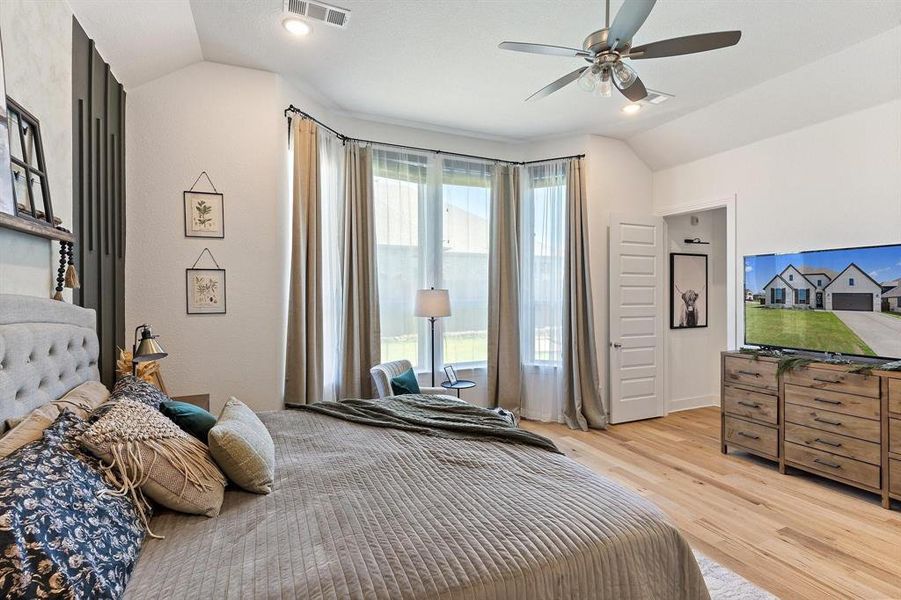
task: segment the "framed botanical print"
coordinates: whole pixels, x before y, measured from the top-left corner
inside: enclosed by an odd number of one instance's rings
[[[212,192],[184,191],[185,237],[224,238],[224,205],[223,194]]]
[[[186,310],[188,314],[226,314],[226,273],[224,269],[188,268],[186,272]]]
[[[702,254],[670,253],[670,285],[671,329],[708,327],[707,265],[707,255]]]

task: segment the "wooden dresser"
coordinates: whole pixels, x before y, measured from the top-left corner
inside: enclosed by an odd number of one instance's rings
[[[782,473],[789,466],[880,494],[884,506],[888,509],[891,497],[901,500],[901,373],[874,371],[867,374],[849,372],[848,366],[814,363],[777,375],[779,359],[724,352],[722,359],[722,452],[734,448],[777,461]]]

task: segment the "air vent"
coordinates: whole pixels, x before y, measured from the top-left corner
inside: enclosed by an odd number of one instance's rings
[[[320,2],[316,2],[305,0],[284,0],[284,12],[314,21],[322,22],[335,27],[342,28],[346,27],[350,17],[350,10],[334,6]]]

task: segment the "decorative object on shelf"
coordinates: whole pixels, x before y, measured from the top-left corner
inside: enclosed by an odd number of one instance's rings
[[[418,317],[425,317],[429,319],[431,330],[431,386],[435,388],[435,322],[437,318],[451,316],[451,310],[448,289],[437,289],[433,288],[417,290],[415,300],[414,315]]]
[[[166,357],[168,354],[158,342],[158,335],[153,335],[150,325],[146,324],[142,324],[135,329],[131,360],[132,368],[132,375],[137,377],[137,368],[138,364],[150,361],[155,361]],[[141,335],[140,343],[138,340],[138,336],[139,330]]]
[[[670,285],[671,329],[707,327],[708,322],[707,269],[707,254],[670,253]]]
[[[224,196],[217,191],[208,174],[203,170],[190,189],[184,192],[185,237],[191,237],[224,238]],[[195,191],[195,187],[202,177],[206,178],[214,192],[200,191]]]
[[[12,180],[12,192],[17,216],[41,221],[52,227],[57,226],[53,214],[39,120],[11,98],[7,96],[7,109],[9,126],[12,131],[10,137],[9,156]]]
[[[57,284],[53,298],[59,301],[63,301],[63,288],[76,289],[80,288],[80,283],[74,263],[74,242],[60,241],[60,247],[59,251],[60,257],[57,279]],[[66,231],[62,227],[57,228]]]
[[[191,268],[186,269],[186,310],[188,314],[226,314],[226,271],[220,267],[208,248],[204,248]],[[198,263],[206,252],[217,268],[196,268]]]
[[[164,393],[168,394],[167,390],[162,377],[160,367],[157,361],[152,360],[137,363],[137,368],[134,376],[155,386]],[[133,374],[132,351],[117,348],[118,356],[116,364],[116,378],[120,379],[125,376]]]
[[[16,203],[13,193],[10,154],[9,117],[6,103],[0,101],[0,213],[14,216],[16,212]],[[2,44],[0,44],[0,98],[6,98],[5,81],[3,66],[3,59]]]

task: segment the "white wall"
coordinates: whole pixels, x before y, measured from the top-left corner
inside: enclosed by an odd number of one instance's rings
[[[289,220],[285,163],[287,140],[278,77],[270,73],[205,62],[198,63],[129,91],[126,128],[129,142],[127,165],[127,215],[126,326],[129,339],[136,324],[151,323],[170,356],[160,363],[170,394],[210,393],[213,413],[233,394],[259,411],[281,407],[284,351],[283,342],[286,309],[285,242]],[[207,246],[227,273],[227,315],[187,315],[185,309],[185,271]],[[205,169],[225,200],[225,239],[184,238],[183,193]]]
[[[719,353],[727,348],[727,302],[726,281],[727,269],[726,224],[726,208],[666,217],[668,252],[708,255],[708,277],[707,292],[708,326],[703,328],[669,330],[672,307],[669,293],[666,294],[667,316],[665,339],[666,383],[667,412],[719,404],[719,391],[720,372]],[[683,240],[696,238],[710,242],[710,245],[686,244]],[[666,286],[670,283],[669,260],[667,256]],[[691,216],[698,217],[698,225],[691,225]]]
[[[71,198],[72,154],[71,67],[72,13],[65,2],[36,2],[25,0],[3,0],[0,4],[0,29],[2,36],[4,73],[7,93],[38,118],[40,122],[54,212],[68,229],[72,229],[72,203]],[[58,246],[44,239],[0,228],[0,293],[20,294],[49,297],[53,293],[58,257]],[[71,301],[71,293],[67,290],[67,298]]]
[[[899,243],[901,239],[901,99],[655,173],[653,177],[654,211],[661,213],[707,201],[736,195],[737,253],[739,257],[751,254]],[[743,314],[738,312],[738,344],[743,340]],[[743,273],[737,272],[739,294],[742,290]]]

